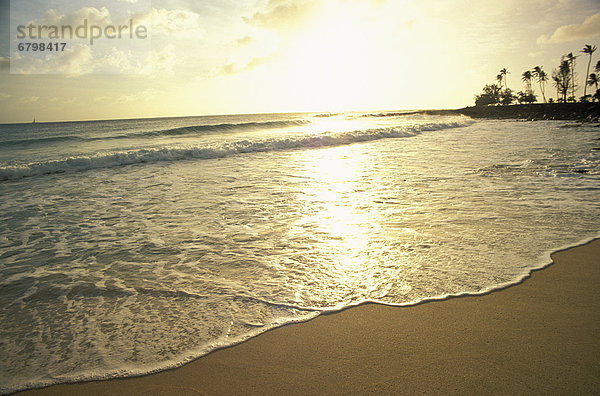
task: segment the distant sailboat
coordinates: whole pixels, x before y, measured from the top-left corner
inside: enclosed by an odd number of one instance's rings
[[[35,115],[33,118],[32,124],[35,124],[36,122]]]

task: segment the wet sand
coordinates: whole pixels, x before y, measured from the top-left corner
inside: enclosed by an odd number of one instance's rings
[[[553,254],[554,264],[533,274],[521,284],[482,296],[460,297],[408,307],[393,307],[369,304],[322,316],[305,323],[286,326],[266,333],[234,347],[219,350],[180,368],[142,377],[54,386],[25,393],[32,395],[83,395],[298,394],[485,394],[598,394],[600,386],[600,239],[589,244]]]

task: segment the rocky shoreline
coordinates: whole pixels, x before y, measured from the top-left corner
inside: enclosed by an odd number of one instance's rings
[[[535,120],[570,120],[584,122],[598,122],[600,118],[600,102],[586,102],[584,103],[558,103],[536,104],[528,104],[501,106],[477,106],[469,107],[453,110],[449,110],[448,113],[461,114],[474,118],[502,119]]]

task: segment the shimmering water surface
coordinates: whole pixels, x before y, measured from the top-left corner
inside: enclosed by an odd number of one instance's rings
[[[355,113],[332,115],[297,114],[232,116],[19,125],[0,125],[0,355],[0,391],[6,392],[58,382],[139,374],[179,365],[219,347],[236,343],[282,324],[305,320],[322,312],[370,301],[401,305],[464,293],[480,293],[520,280],[532,270],[549,263],[551,251],[598,236],[600,220],[600,129],[591,125],[570,127],[568,122],[475,121],[461,116]]]

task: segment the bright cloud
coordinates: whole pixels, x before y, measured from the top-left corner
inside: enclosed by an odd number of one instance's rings
[[[181,61],[176,54],[174,45],[169,44],[160,50],[150,52],[144,57],[138,59],[129,51],[112,48],[103,54],[94,56],[92,49],[87,45],[78,44],[68,48],[65,51],[47,55],[43,58],[25,57],[15,53],[11,66],[11,72],[17,74],[62,74],[74,77],[86,74],[98,73],[103,74],[137,74],[152,77],[164,77],[174,74],[174,69]]]
[[[18,74],[62,74],[74,76],[92,72],[94,67],[92,52],[88,45],[75,45],[63,51],[52,55],[47,55],[43,58],[23,57],[16,53],[11,61],[11,72]]]
[[[88,25],[94,25],[105,26],[112,23],[110,13],[106,7],[102,7],[99,9],[92,7],[86,7],[67,14],[61,13],[53,9],[48,10],[45,14],[43,19],[29,22],[31,24],[40,26],[44,25],[48,26],[52,25],[59,26],[63,25],[78,26],[83,24],[87,20]]]
[[[313,0],[295,1],[297,0],[270,0],[266,7],[259,9],[250,17],[244,18],[245,22],[252,26],[262,28],[275,30],[281,33],[293,31],[309,21],[315,14],[318,11],[320,2]]]
[[[151,26],[151,34],[160,34],[177,35],[185,37],[192,36],[203,36],[204,34],[202,27],[200,15],[191,11],[180,9],[169,10],[162,8],[153,8],[145,13],[136,15],[135,20],[139,23]]]
[[[553,34],[549,37],[546,35],[541,35],[537,41],[539,44],[564,42],[582,39],[588,39],[600,35],[600,12],[588,17],[582,24],[576,24],[564,25],[557,28]]]

